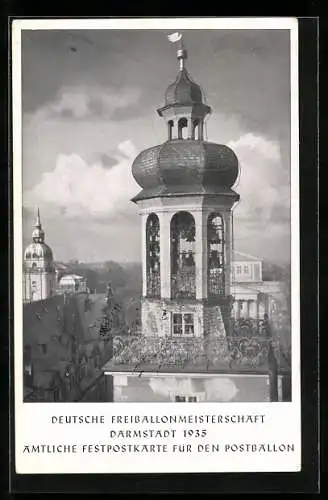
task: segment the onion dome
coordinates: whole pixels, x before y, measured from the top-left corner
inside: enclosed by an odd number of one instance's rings
[[[177,51],[177,58],[179,62],[179,71],[175,81],[169,85],[165,93],[165,101],[164,106],[158,109],[157,111],[160,116],[166,116],[168,109],[181,108],[186,106],[193,107],[193,114],[201,112],[203,114],[207,114],[211,112],[211,108],[203,103],[203,95],[201,87],[193,81],[185,66],[185,61],[187,58],[187,52],[183,47],[182,42],[180,47]]]
[[[180,104],[198,104],[202,103],[202,92],[200,86],[193,82],[190,77],[186,69],[184,67],[179,73],[174,83],[170,84],[165,93],[165,105]]]
[[[187,104],[202,103],[202,92],[200,86],[193,82],[185,67],[185,63],[184,63],[187,58],[187,51],[183,48],[182,39],[181,41],[181,45],[177,52],[177,56],[180,66],[180,70],[176,79],[167,89],[165,95],[165,105],[180,104]]]
[[[237,179],[239,170],[238,160],[234,152],[228,146],[196,140],[172,140],[160,145],[142,151],[136,158],[132,166],[132,173],[135,180],[144,189],[132,201],[159,196],[164,196],[190,194],[224,194],[238,196],[231,188]]]

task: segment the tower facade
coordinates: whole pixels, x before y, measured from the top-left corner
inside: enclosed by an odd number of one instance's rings
[[[167,141],[141,152],[134,161],[132,168],[133,176],[142,189],[133,200],[139,208],[141,216],[143,287],[141,314],[143,335],[148,336],[197,337],[209,335],[226,335],[230,295],[232,259],[232,210],[240,196],[232,190],[239,171],[238,161],[233,151],[226,146],[204,141],[204,125],[206,117],[211,113],[211,108],[204,103],[201,89],[191,78],[186,68],[187,51],[181,46],[177,52],[179,70],[176,80],[167,88],[164,105],[156,111],[165,120],[167,131]]]
[[[39,209],[38,209],[36,222],[32,234],[32,243],[28,245],[24,252],[23,275],[23,289],[24,301],[34,301],[44,299],[54,294],[56,286],[56,276],[53,261],[53,254],[51,249],[45,242],[45,234],[41,225]]]

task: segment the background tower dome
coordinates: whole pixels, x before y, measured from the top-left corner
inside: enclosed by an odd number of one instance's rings
[[[51,249],[45,242],[45,234],[42,228],[40,217],[39,209],[38,208],[37,213],[36,223],[34,224],[34,228],[32,232],[32,242],[27,246],[25,250],[24,255],[25,265],[30,260],[37,260],[42,259],[48,261],[48,263],[52,262],[53,258],[53,254]]]
[[[53,261],[53,254],[51,249],[47,244],[43,243],[35,243],[33,242],[27,246],[25,250],[24,257],[25,260],[34,259],[41,259],[49,261]]]
[[[45,299],[54,294],[56,289],[56,277],[53,259],[53,254],[51,248],[44,242],[45,234],[41,225],[39,209],[38,208],[36,222],[32,234],[32,242],[26,248],[24,253],[23,272],[23,291],[24,301],[28,302]]]

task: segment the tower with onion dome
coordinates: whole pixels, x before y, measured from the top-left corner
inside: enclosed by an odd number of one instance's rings
[[[232,224],[232,211],[240,196],[232,189],[239,172],[238,158],[228,146],[205,141],[203,126],[212,109],[204,102],[202,90],[191,78],[186,68],[187,53],[180,39],[177,55],[179,66],[177,78],[166,90],[164,105],[156,111],[166,124],[166,142],[142,151],[135,160],[132,167],[132,173],[141,190],[133,200],[138,206],[141,216],[143,286],[142,293],[142,334],[146,336],[189,337],[200,337],[208,335],[226,336],[229,312],[233,229]]]
[[[53,261],[53,254],[51,249],[45,242],[45,234],[42,228],[39,210],[38,208],[36,222],[32,234],[32,242],[26,248],[24,253],[23,272],[23,294],[25,302],[35,301],[44,299],[54,294],[56,286],[56,276]]]

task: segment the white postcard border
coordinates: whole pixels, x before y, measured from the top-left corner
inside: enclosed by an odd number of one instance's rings
[[[296,18],[243,18],[149,19],[24,19],[14,20],[12,26],[12,68],[13,122],[13,143],[14,271],[14,348],[16,472],[22,474],[45,473],[111,473],[164,472],[241,472],[266,471],[270,472],[299,471],[301,462],[301,433],[300,340],[299,182],[298,73],[298,26]],[[54,29],[159,29],[163,30],[218,29],[290,29],[291,85],[291,214],[292,332],[292,403],[208,403],[179,405],[172,403],[115,404],[109,403],[69,404],[23,403],[22,272],[22,107],[21,68],[21,30],[49,30]],[[85,440],[86,428],[82,426],[61,425],[55,426],[48,423],[52,415],[106,415],[109,421],[113,415],[141,414],[150,415],[190,414],[195,415],[206,414],[266,414],[267,425],[252,427],[247,436],[248,441],[262,437],[271,442],[294,442],[296,451],[289,455],[278,455],[255,456],[251,454],[237,455],[221,455],[218,459],[214,453],[194,454],[177,453],[158,454],[92,455],[35,455],[23,454],[23,447],[26,442],[36,442],[51,436],[52,442],[64,442],[68,440]],[[242,439],[245,426],[241,425],[224,428],[225,440],[231,435],[235,440]],[[91,441],[104,440],[111,426],[92,426]],[[212,426],[213,442],[222,439],[221,427]],[[174,440],[168,444],[173,446]]]

